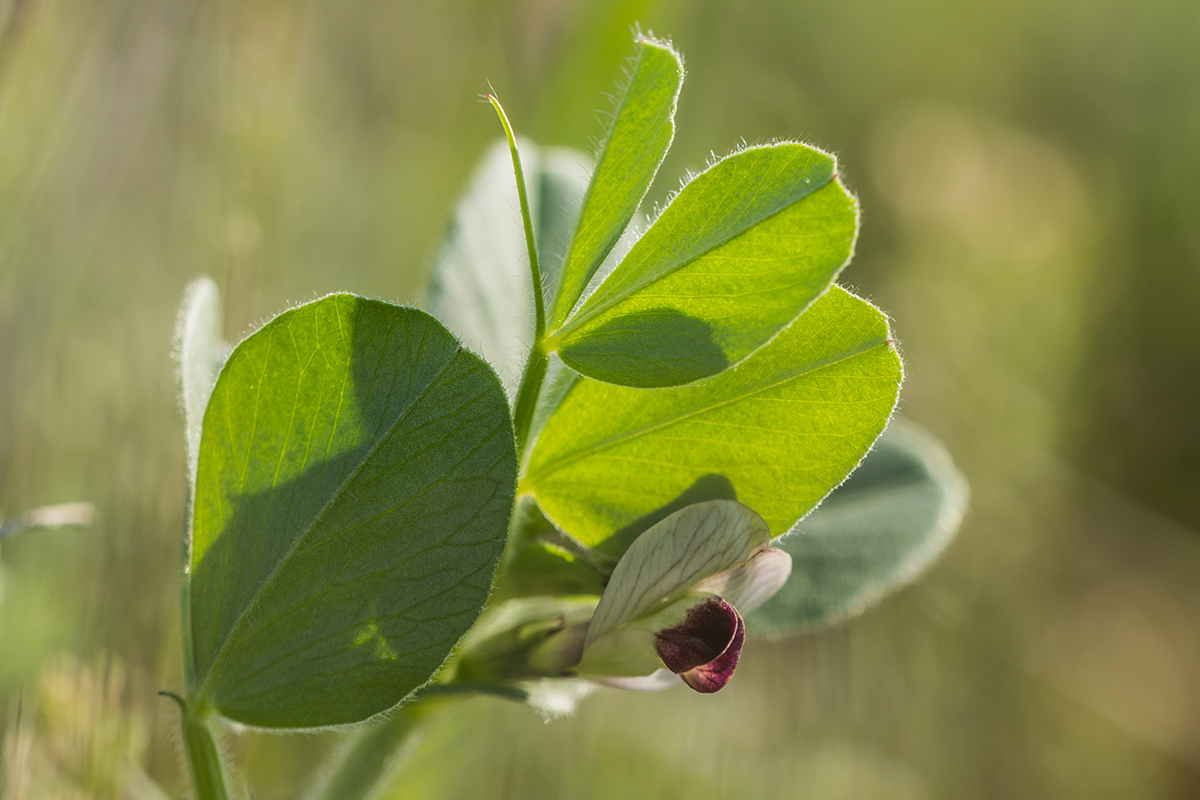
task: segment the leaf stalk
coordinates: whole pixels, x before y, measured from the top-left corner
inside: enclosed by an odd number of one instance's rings
[[[185,754],[196,800],[229,800],[230,796],[224,766],[217,743],[209,723],[212,716],[211,710],[206,707],[197,708],[173,692],[159,692],[165,696],[170,697],[179,705],[181,713],[181,729]]]
[[[521,210],[530,267],[535,309],[535,321],[534,342],[523,374],[514,408],[514,430],[517,446],[518,464],[522,463],[526,449],[539,394],[548,369],[549,356],[546,347],[545,294],[540,268],[536,242],[524,173],[513,129],[501,104],[495,94],[487,94],[486,98],[494,108],[502,124],[510,148]]]

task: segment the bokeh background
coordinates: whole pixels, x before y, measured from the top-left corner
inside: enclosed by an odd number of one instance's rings
[[[185,285],[202,272],[215,276],[227,300],[227,336],[234,341],[289,304],[339,289],[416,303],[454,200],[498,125],[478,96],[492,82],[519,131],[544,143],[589,147],[638,23],[676,42],[688,65],[676,141],[650,197],[661,201],[685,172],[745,141],[798,138],[835,150],[866,211],[858,255],[842,280],[891,314],[909,370],[901,413],[941,437],[972,484],[972,506],[958,540],[926,578],[845,627],[785,643],[750,642],[737,677],[720,695],[598,693],[572,718],[547,724],[526,709],[490,699],[468,701],[433,723],[393,789],[394,798],[1190,798],[1200,796],[1200,45],[1200,5],[1193,0],[807,0],[455,0],[412,2],[239,0],[0,0],[0,509],[10,515],[47,503],[89,499],[98,509],[92,528],[17,534],[0,549],[0,796],[8,798],[182,798],[174,706],[154,692],[179,686],[178,594],[185,461],[171,355],[175,308]],[[236,767],[261,800],[296,796],[333,736],[232,737]]]

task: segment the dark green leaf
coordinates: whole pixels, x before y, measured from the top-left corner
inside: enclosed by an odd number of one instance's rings
[[[282,314],[237,347],[221,373],[208,406],[200,452],[193,532],[191,607],[197,703],[209,702],[230,719],[267,727],[319,727],[360,721],[387,709],[428,680],[481,611],[502,549],[513,502],[515,451],[506,399],[495,374],[426,313],[348,295],[335,295]]]
[[[790,579],[774,597],[745,619],[749,632],[781,634],[839,622],[878,602],[887,594],[911,582],[938,557],[957,529],[967,501],[967,486],[942,447],[927,434],[910,425],[892,423],[857,471],[792,533],[774,543],[792,555],[793,567]]]
[[[779,335],[736,368],[694,384],[651,392],[581,379],[574,384],[537,439],[520,489],[532,492],[553,523],[580,541],[619,556],[637,534],[677,509],[696,501],[719,498],[736,499],[759,512],[775,535],[789,529],[856,466],[885,425],[895,403],[902,372],[884,316],[871,305],[835,286]]]
[[[825,291],[852,254],[857,228],[857,205],[837,179],[834,157],[802,144],[787,143],[746,149],[725,158],[686,185],[607,278],[585,301],[549,341],[566,364],[591,378],[629,386],[654,387],[677,385],[719,373],[760,347]]]
[[[560,327],[599,268],[626,228],[646,193],[673,138],[676,103],[683,77],[683,66],[679,55],[667,44],[643,37],[637,39],[637,54],[629,82],[615,111],[612,122],[600,150],[571,244],[566,254],[549,320],[550,330]]]

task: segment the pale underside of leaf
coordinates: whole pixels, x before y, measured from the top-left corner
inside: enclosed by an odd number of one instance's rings
[[[776,545],[791,553],[794,567],[789,581],[774,597],[746,619],[749,632],[780,635],[835,624],[863,611],[890,593],[912,582],[940,555],[959,527],[968,496],[966,484],[941,445],[924,431],[898,420],[885,432],[859,469],[792,533],[776,541]]]
[[[778,336],[738,366],[712,378],[684,386],[650,392],[581,379],[575,383],[538,437],[521,488],[532,493],[556,526],[585,543],[619,555],[636,535],[674,510],[703,499],[736,499],[755,509],[776,533],[788,530],[851,472],[883,429],[896,402],[902,371],[884,316],[871,305],[835,286]]]
[[[282,314],[233,351],[209,403],[201,449],[195,514],[191,601],[198,696],[232,719],[270,727],[318,727],[358,721],[391,707],[430,677],[482,608],[500,554],[512,506],[516,459],[507,404],[495,374],[477,357],[461,348],[443,326],[423,312],[347,295],[335,295]]]
[[[187,287],[179,312],[176,331],[181,399],[185,421],[185,439],[188,464],[189,484],[194,486],[204,412],[228,348],[221,334],[222,319],[219,292],[215,282],[207,276],[201,276]]]
[[[674,513],[645,532],[630,546],[616,566],[589,625],[585,647],[624,624],[680,597],[704,579],[731,569],[747,561],[756,550],[766,546],[771,537],[766,524],[753,510],[739,503],[726,500],[714,500],[691,505]]]
[[[500,139],[486,152],[457,206],[432,271],[427,304],[431,312],[495,368],[510,395],[514,395],[533,336],[533,303],[530,271],[508,141]],[[525,174],[546,291],[552,292],[558,269],[587,184],[591,160],[583,153],[563,148],[542,148],[527,140],[517,140]]]
[[[852,255],[857,228],[857,204],[835,177],[836,163],[830,155],[801,144],[787,143],[745,149],[723,159],[685,186],[607,278],[549,340],[565,362],[591,378],[626,385],[646,387],[677,385],[718,373],[765,343],[823,293]]]

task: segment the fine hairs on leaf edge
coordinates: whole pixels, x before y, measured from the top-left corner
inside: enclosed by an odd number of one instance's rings
[[[888,337],[886,344],[896,356],[900,371],[897,382],[896,396],[886,421],[871,444],[840,481],[829,489],[817,502],[814,506],[787,529],[772,538],[772,543],[792,535],[802,535],[799,526],[812,514],[842,485],[852,477],[875,447],[879,440],[897,419],[902,401],[900,390],[907,376],[907,370],[898,341],[894,334],[893,319],[871,300],[858,294],[853,288],[836,283],[836,277],[829,287],[836,285],[880,314],[886,325]],[[736,370],[742,366],[746,359],[731,368]],[[856,196],[851,195],[855,202],[856,210],[859,208]],[[822,297],[829,292],[828,287],[821,295]],[[857,241],[858,227],[856,227],[855,242]]]
[[[737,362],[724,370],[735,369],[755,353],[771,343],[835,285],[842,273],[854,259],[862,227],[862,207],[857,195],[841,181],[840,164],[837,154],[798,140],[774,139],[764,143],[747,144],[743,138],[741,145],[721,157],[711,153],[704,169],[696,173],[686,170],[678,188],[672,191],[662,204],[655,203],[652,213],[644,217],[645,221],[628,240],[628,246],[617,260],[612,272],[616,272],[624,258],[650,229],[687,185],[722,162],[747,151],[770,148],[782,145],[800,145],[833,159],[833,172],[829,182],[837,185],[848,197],[854,209],[855,223],[846,258],[836,268],[828,286],[799,310],[790,322]],[[568,322],[601,287],[611,272],[598,281],[588,284],[568,316]],[[892,333],[892,319],[872,302],[847,289],[855,297],[865,302],[884,317],[888,328],[889,339],[894,345],[895,339]],[[709,379],[714,375],[679,385],[691,385]],[[901,384],[904,378],[903,363],[901,363]],[[627,238],[622,236],[614,250]],[[644,391],[654,390],[647,387]],[[665,389],[674,387],[656,387]]]
[[[619,67],[620,77],[613,89],[602,93],[609,103],[609,109],[595,109],[594,114],[595,123],[600,129],[600,133],[589,134],[587,142],[587,153],[595,166],[599,166],[599,158],[603,153],[614,121],[619,113],[622,101],[633,79],[635,70],[641,56],[638,46],[644,43],[662,47],[671,51],[679,63],[680,71],[679,87],[674,94],[671,112],[672,120],[678,109],[678,103],[682,86],[688,76],[683,55],[670,39],[658,37],[650,31],[643,32],[637,23],[629,27],[635,50],[624,58]],[[674,141],[674,129],[667,147],[667,153]]]
[[[645,227],[649,229],[685,188],[694,180],[724,161],[748,151],[775,147],[783,145],[797,145],[807,148],[830,158],[833,162],[833,172],[830,182],[836,183],[852,199],[856,212],[856,221],[855,236],[851,246],[850,255],[843,267],[852,259],[859,234],[862,212],[858,196],[841,179],[841,164],[838,155],[834,152],[798,139],[772,138],[766,141],[751,144],[742,139],[738,145],[720,157],[712,150],[706,158],[704,167],[698,171],[685,169],[677,187],[669,192],[661,202],[656,202],[647,216]]]

